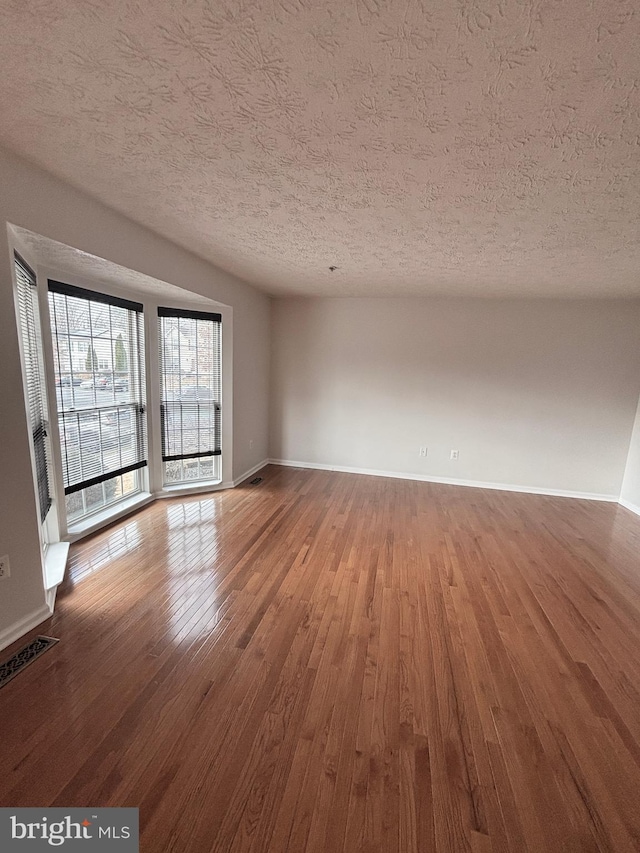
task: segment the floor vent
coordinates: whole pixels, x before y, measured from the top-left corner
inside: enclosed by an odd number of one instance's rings
[[[0,664],[0,688],[7,683],[27,666],[48,649],[57,643],[57,639],[44,636],[38,636],[26,646],[17,652],[10,658],[6,661]]]
[[[256,485],[262,482],[263,477],[257,477],[250,481],[251,486],[252,485]]]

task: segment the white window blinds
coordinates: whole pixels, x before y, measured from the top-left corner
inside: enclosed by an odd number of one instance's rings
[[[65,495],[146,466],[147,462],[142,304],[50,280],[49,295]]]
[[[166,308],[158,308],[161,400],[162,456],[164,462],[221,455],[221,314]]]
[[[20,330],[23,345],[29,419],[33,443],[40,518],[43,522],[52,503],[49,480],[49,464],[47,448],[47,437],[43,397],[43,378],[41,366],[41,340],[35,274],[17,254],[14,259],[18,298]]]

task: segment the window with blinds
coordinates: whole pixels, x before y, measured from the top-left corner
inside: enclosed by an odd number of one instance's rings
[[[143,323],[142,304],[50,280],[49,285],[49,300],[54,358],[56,391],[64,484],[69,519],[76,519],[139,491],[138,471],[147,465]]]
[[[40,519],[43,523],[52,503],[50,488],[49,465],[44,400],[43,371],[42,366],[42,348],[35,274],[19,256],[14,255],[18,300],[20,329],[26,378],[29,420],[33,444]]]
[[[158,308],[161,409],[162,449],[166,483],[218,479],[218,458],[221,454],[221,341],[222,324],[220,314],[165,308]]]

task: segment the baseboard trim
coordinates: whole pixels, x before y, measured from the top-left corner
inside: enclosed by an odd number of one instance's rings
[[[44,621],[50,618],[52,614],[52,610],[45,604],[40,608],[28,615],[0,633],[0,651],[15,642]]]
[[[634,504],[625,500],[625,499],[620,498],[618,502],[621,506],[635,514],[640,516],[640,506]]]
[[[243,474],[238,478],[234,479],[230,485],[234,488],[243,482],[249,477],[256,473],[269,464],[270,460],[266,459],[255,465]]]
[[[616,495],[612,495],[589,493],[498,483],[476,481],[416,474],[412,474],[354,467],[301,462],[291,460],[269,459],[271,464],[289,467],[331,471],[419,481],[450,485],[470,487],[558,497],[567,497],[577,499],[617,503],[620,498]]]

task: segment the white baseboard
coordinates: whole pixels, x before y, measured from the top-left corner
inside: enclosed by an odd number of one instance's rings
[[[46,605],[43,606],[12,625],[8,628],[0,632],[0,651],[18,640],[27,633],[44,621],[51,617],[53,611]]]
[[[230,486],[235,487],[246,480],[249,477],[264,468],[271,460],[265,459],[251,468],[239,477],[233,480]]]
[[[635,514],[640,516],[640,506],[634,504],[625,500],[625,499],[620,498],[618,502],[623,507]]]
[[[288,460],[269,459],[271,464],[289,467],[302,468],[360,474],[383,477],[429,482],[448,485],[462,486],[541,495],[574,498],[584,500],[611,502],[617,503],[620,498],[616,495],[599,494],[499,483],[485,482],[407,473],[353,467],[300,462]]]

